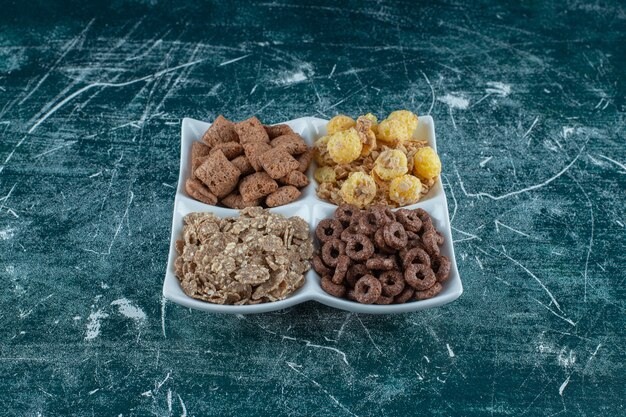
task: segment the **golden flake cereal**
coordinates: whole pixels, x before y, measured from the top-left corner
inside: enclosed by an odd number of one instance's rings
[[[425,179],[431,179],[440,175],[441,171],[441,162],[439,157],[432,147],[427,146],[417,150],[413,158],[413,171],[416,176]]]
[[[390,180],[404,174],[408,171],[407,164],[407,157],[402,151],[394,149],[392,150],[387,150],[381,153],[376,160],[374,166],[374,171],[382,180]]]
[[[356,122],[351,117],[344,115],[337,115],[330,120],[327,125],[327,134],[332,135],[335,133],[349,129],[355,126]]]
[[[328,152],[330,156],[335,163],[342,164],[350,163],[360,156],[362,148],[362,144],[358,132],[353,128],[338,132],[330,136],[327,145]]]
[[[360,207],[364,207],[370,204],[376,195],[376,184],[371,176],[360,172],[353,172],[343,184],[341,188],[341,194],[345,202]]]
[[[389,186],[389,198],[400,206],[410,205],[415,203],[421,198],[422,185],[420,181],[417,177],[407,174],[393,179]]]

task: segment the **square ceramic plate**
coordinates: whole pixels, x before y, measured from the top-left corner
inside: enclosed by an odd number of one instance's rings
[[[406,208],[423,208],[432,216],[435,226],[446,238],[440,252],[451,260],[451,269],[450,276],[441,293],[431,299],[394,305],[365,305],[331,296],[323,291],[320,286],[320,278],[312,269],[306,273],[304,285],[284,300],[247,306],[217,305],[194,299],[186,295],[182,290],[174,272],[174,264],[176,257],[175,242],[182,235],[183,217],[189,213],[198,211],[214,213],[217,217],[229,217],[239,215],[237,210],[207,205],[193,199],[186,195],[184,184],[189,175],[190,148],[193,142],[199,140],[211,124],[185,117],[182,123],[181,156],[179,178],[175,199],[169,255],[163,290],[164,297],[183,306],[216,313],[251,314],[279,310],[307,301],[314,300],[329,306],[353,312],[376,314],[387,314],[416,311],[444,305],[458,298],[463,290],[456,263],[452,241],[447,202],[440,179],[418,203]],[[269,210],[288,216],[300,216],[308,222],[312,232],[320,220],[332,216],[336,206],[321,200],[315,194],[316,184],[309,169],[308,175],[312,182],[304,189],[299,201]],[[301,135],[311,147],[314,140],[326,134],[327,120],[310,117],[306,117],[286,122],[293,130]],[[429,116],[419,117],[419,122],[414,137],[428,142],[436,151],[436,144],[433,119]]]

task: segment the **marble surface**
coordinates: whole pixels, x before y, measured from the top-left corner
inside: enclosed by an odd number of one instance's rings
[[[442,2],[414,5],[410,2],[257,2],[238,7],[232,4],[154,1],[81,2],[61,9],[41,1],[9,4],[0,15],[0,388],[0,407],[12,415],[319,415],[356,416],[430,414],[437,415],[619,415],[625,413],[625,225],[626,221],[625,54],[626,7],[621,2]],[[165,302],[161,296],[178,168],[180,123],[183,117],[211,120],[220,113],[237,120],[255,114],[267,123],[307,116],[330,117],[339,112],[356,115],[371,111],[381,116],[400,107],[434,117],[459,267],[465,291],[460,299],[445,307],[411,314],[383,316],[352,314],[312,303],[269,314],[250,316],[210,315]]]

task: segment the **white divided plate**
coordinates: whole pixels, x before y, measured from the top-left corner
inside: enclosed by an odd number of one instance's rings
[[[394,305],[366,305],[344,299],[334,297],[324,292],[320,286],[320,277],[312,270],[307,272],[304,285],[284,300],[248,306],[217,305],[191,298],[183,292],[175,275],[174,263],[177,256],[174,243],[182,236],[183,217],[192,212],[211,212],[220,217],[238,216],[238,210],[208,205],[190,198],[184,190],[185,179],[189,177],[190,157],[189,153],[193,142],[199,140],[211,124],[185,117],[182,123],[181,156],[179,177],[175,200],[168,262],[163,289],[163,294],[167,299],[184,306],[215,313],[251,314],[280,310],[310,300],[314,300],[326,305],[344,310],[362,313],[379,314],[387,314],[416,311],[444,305],[458,298],[463,290],[455,259],[446,197],[439,179],[432,189],[418,203],[407,208],[423,208],[432,216],[435,226],[446,238],[440,252],[451,260],[451,270],[449,279],[443,286],[443,290],[434,298]],[[312,167],[308,172],[311,183],[304,189],[301,197],[295,202],[269,210],[287,216],[300,216],[309,223],[312,235],[319,221],[332,215],[336,206],[318,199],[315,192],[316,184],[311,175]],[[286,122],[293,130],[301,135],[309,145],[326,133],[327,120],[310,117],[305,117]],[[414,137],[426,141],[436,150],[436,144],[433,119],[429,116],[421,116]]]

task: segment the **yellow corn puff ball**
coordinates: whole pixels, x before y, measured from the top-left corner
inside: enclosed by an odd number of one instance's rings
[[[375,161],[373,170],[382,180],[390,180],[407,173],[408,169],[407,164],[407,157],[402,151],[394,149],[392,150],[386,150],[381,153]]]
[[[376,135],[378,132],[378,119],[375,115],[371,113],[367,113],[366,115],[362,116],[360,116],[370,121],[371,123],[371,129]]]
[[[388,119],[393,119],[400,120],[404,125],[407,131],[408,138],[411,138],[418,124],[418,116],[415,114],[407,110],[399,110],[393,112],[389,114]]]
[[[334,133],[328,141],[327,148],[330,156],[335,163],[340,164],[346,164],[352,162],[360,156],[362,149],[362,144],[358,132],[353,128],[350,129]]]
[[[334,183],[336,180],[336,175],[334,169],[331,167],[325,166],[315,169],[314,176],[315,180],[319,183]]]
[[[416,203],[421,197],[422,186],[421,182],[417,177],[407,174],[393,179],[389,186],[389,198],[400,206],[404,206]]]
[[[353,204],[359,207],[364,207],[371,203],[376,195],[377,188],[374,179],[370,176],[361,172],[353,172],[343,184],[340,191],[344,201],[349,204]]]
[[[390,144],[401,143],[410,138],[408,134],[407,129],[405,125],[402,120],[389,118],[382,121],[378,126],[378,130],[377,139]]]
[[[338,132],[347,130],[355,126],[356,124],[355,120],[348,116],[344,115],[337,115],[330,120],[327,125],[327,134],[332,135]]]
[[[328,164],[329,160],[327,146],[328,142],[330,138],[329,136],[323,136],[314,142],[314,158],[317,164],[321,166]]]
[[[437,177],[441,172],[441,162],[439,157],[433,148],[426,146],[428,147],[419,148],[414,155],[414,164],[413,171],[416,176],[426,180]]]

